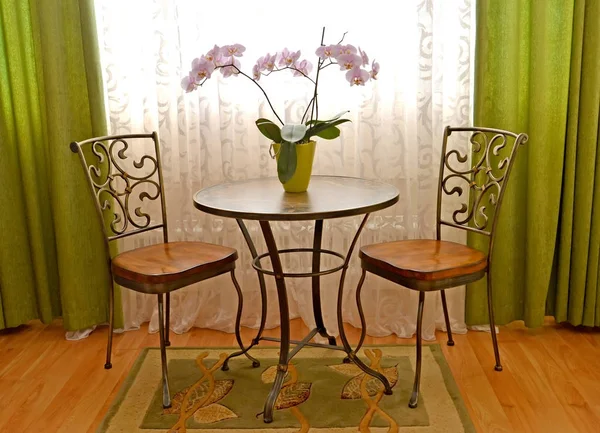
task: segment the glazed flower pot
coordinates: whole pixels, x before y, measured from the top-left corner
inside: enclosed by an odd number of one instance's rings
[[[311,140],[310,142],[303,144],[299,144],[295,146],[297,154],[297,165],[293,176],[287,182],[282,184],[285,192],[298,193],[307,191],[310,181],[314,157],[316,142]],[[280,143],[273,143],[273,149],[277,159],[279,158]]]

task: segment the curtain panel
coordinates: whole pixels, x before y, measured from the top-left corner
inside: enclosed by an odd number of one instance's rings
[[[477,4],[477,43],[475,55],[475,123],[528,133],[529,140],[517,158],[500,216],[493,274],[496,322],[502,324],[523,319],[528,327],[542,326],[545,314],[555,314],[557,321],[568,321],[575,325],[597,326],[600,322],[598,280],[600,247],[599,202],[600,193],[598,136],[600,95],[600,1],[596,0],[508,0],[503,2],[480,0]],[[485,280],[469,287],[466,306],[468,324],[487,323]],[[472,246],[483,247],[475,237],[468,239]]]
[[[567,321],[574,325],[600,326],[600,114],[600,0],[576,0],[574,8],[568,108],[563,181],[556,254],[557,267],[548,298],[548,309],[559,322]]]
[[[109,280],[106,258],[103,253],[102,233],[81,167],[69,149],[69,142],[106,133],[101,73],[97,67],[98,55],[93,4],[92,0],[66,1],[3,0],[0,4],[0,200],[2,207],[0,219],[0,328],[14,327],[33,319],[41,319],[45,324],[62,315],[66,330],[75,330],[106,322]]]
[[[358,45],[382,65],[378,81],[350,88],[341,71],[328,67],[319,77],[319,111],[323,119],[346,109],[352,122],[342,126],[342,135],[334,141],[318,140],[313,173],[377,178],[397,186],[402,197],[395,207],[372,215],[359,244],[434,236],[437,178],[444,125],[469,125],[471,106],[471,0],[453,2],[424,0],[399,1],[393,14],[378,5],[356,8],[341,3],[307,0],[290,15],[286,1],[223,2],[96,0],[102,71],[105,82],[110,133],[159,132],[165,177],[170,236],[172,240],[199,240],[234,246],[241,253],[237,271],[245,295],[242,325],[258,327],[260,310],[258,282],[249,253],[235,221],[201,213],[192,206],[192,193],[211,185],[241,179],[276,175],[276,163],[269,158],[269,142],[255,129],[254,120],[272,115],[260,91],[245,77],[222,78],[218,72],[199,91],[186,95],[179,85],[194,59],[217,45],[242,43],[247,49],[240,61],[247,74],[260,56],[287,48],[301,51],[314,64],[323,26],[326,22],[325,44],[338,42],[346,31],[344,42]],[[183,333],[193,326],[232,331],[236,306],[227,279],[217,279],[172,293],[172,329]],[[369,334],[411,336],[415,331],[417,294],[369,275],[363,294]],[[288,122],[299,121],[313,92],[309,82],[284,72],[260,79],[276,108]],[[158,329],[154,298],[125,290],[122,295],[126,330],[151,320],[150,331]],[[272,225],[279,249],[312,245],[313,222],[280,222]],[[322,248],[346,251],[360,221],[354,218],[325,221]],[[309,326],[313,326],[310,280],[293,280],[288,286],[291,317],[301,317]],[[355,256],[346,280],[344,319],[354,325],[361,326],[353,298],[361,267]],[[325,324],[336,333],[335,306],[339,275],[323,277],[322,290]],[[427,298],[424,338],[433,339],[436,325],[443,326],[441,307],[436,294]],[[464,288],[448,292],[454,332],[464,332]],[[275,285],[268,280],[269,299],[267,327],[278,326]],[[310,268],[310,257],[289,257],[284,265],[295,270]],[[119,247],[123,250],[160,241],[149,233]],[[259,249],[265,250],[258,225],[249,222],[250,234]],[[451,234],[453,240],[464,241],[460,233]]]

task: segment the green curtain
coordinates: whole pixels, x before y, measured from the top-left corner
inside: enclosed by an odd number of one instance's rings
[[[575,325],[600,326],[600,257],[600,143],[599,139],[600,83],[600,0],[575,1],[571,70],[564,173],[558,240],[556,279],[549,296],[549,310],[559,322],[567,321]]]
[[[593,325],[597,307],[598,259],[600,235],[600,163],[598,148],[598,121],[600,60],[600,41],[598,35],[600,20],[599,0],[479,0],[477,4],[475,67],[475,101],[474,124],[528,133],[530,141],[519,151],[499,218],[492,276],[494,287],[494,306],[497,324],[523,319],[527,326],[541,326],[545,314],[555,314],[558,320]],[[466,314],[468,324],[488,323],[485,280],[468,286]],[[485,248],[483,240],[470,235],[469,245]]]
[[[13,327],[38,318],[46,323],[62,315],[66,330],[76,330],[107,321],[109,278],[106,258],[103,253],[102,233],[79,160],[69,149],[69,142],[104,134],[106,130],[103,92],[98,56],[93,0],[1,0],[0,9],[0,328]]]

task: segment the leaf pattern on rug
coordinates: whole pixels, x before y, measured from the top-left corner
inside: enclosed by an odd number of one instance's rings
[[[194,413],[193,417],[195,421],[201,424],[207,424],[214,423],[228,419],[235,418],[239,417],[234,412],[227,407],[220,404],[213,403],[207,406],[203,407],[199,409]]]
[[[343,364],[329,365],[328,367],[334,370],[339,373],[352,377],[362,373],[362,371],[359,367],[352,363],[347,363],[349,364]]]
[[[261,378],[262,382],[267,384],[269,383],[273,383],[275,379],[277,372],[277,365],[273,365],[275,366],[271,366],[264,370],[262,374],[261,373]],[[286,375],[284,376],[284,380],[287,380],[289,376],[289,372],[286,372]]]
[[[352,377],[343,387],[341,397],[343,399],[361,399],[362,397],[360,387],[362,381],[366,373],[363,373],[357,366],[355,371],[361,371]],[[383,389],[383,385],[376,377],[370,377],[367,382],[366,387],[368,395],[372,397],[374,396]],[[397,366],[383,368],[383,374],[388,380],[392,388],[396,385],[398,378],[398,373]],[[337,366],[329,366],[333,369],[346,375],[350,375],[351,369],[347,368],[338,369]]]
[[[311,383],[309,382],[298,382],[282,387],[275,404],[275,409],[278,410],[294,407],[299,405],[308,399],[310,395]]]
[[[208,406],[220,400],[228,394],[232,388],[235,380],[229,379],[223,380],[215,380],[215,388],[213,392],[202,409],[208,408]],[[170,408],[162,410],[164,414],[179,414],[181,411],[181,406],[184,398],[192,386],[188,386],[174,395],[172,399],[172,405]],[[205,397],[209,389],[210,384],[208,382],[204,382],[195,389],[190,397],[185,411],[190,410],[196,402]]]

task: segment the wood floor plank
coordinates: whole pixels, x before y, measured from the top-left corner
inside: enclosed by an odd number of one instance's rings
[[[61,355],[54,357],[47,352],[43,352],[37,367],[27,372],[19,385],[19,391],[0,416],[0,431],[21,431],[32,423],[39,421],[39,417],[50,403],[57,398],[61,399],[65,397],[60,394],[60,390],[75,372],[75,366],[90,359],[90,352],[73,346],[64,350],[61,342],[54,341],[52,349]],[[65,340],[64,344],[69,345]]]
[[[553,429],[560,431],[581,431],[571,421],[554,390],[545,376],[543,370],[547,363],[548,359],[544,358],[544,353],[537,353],[541,357],[536,359],[534,351],[535,347],[528,345],[520,337],[515,344],[505,344],[505,351],[510,358],[508,368],[519,385],[523,392],[521,398],[527,400],[534,411],[537,418],[536,425],[541,425],[549,431]],[[505,332],[512,332],[507,328]]]
[[[569,380],[575,388],[575,392],[569,392],[566,397],[569,405],[585,411],[590,410],[594,413],[596,419],[600,420],[600,385],[600,377],[597,366],[600,355],[588,341],[579,333],[571,329],[566,331],[557,326],[543,328],[547,331],[540,342],[556,363],[561,375]],[[600,426],[600,421],[595,423]],[[598,431],[597,427],[594,431]]]
[[[476,428],[478,432],[509,433],[513,432],[512,426],[504,411],[502,406],[489,381],[484,368],[479,361],[466,335],[454,335],[455,346],[450,347],[445,344],[445,334],[438,337],[444,354],[459,388]]]
[[[544,346],[543,341],[549,333],[548,329],[530,330],[523,327],[513,328],[506,329],[515,335],[520,347],[532,366],[535,373],[536,386],[533,390],[537,393],[542,390],[541,396],[547,398],[545,404],[547,408],[557,414],[564,412],[573,431],[584,433],[589,432],[597,432],[600,419],[588,405],[584,396],[580,393],[574,376],[565,372],[549,350]],[[556,402],[560,403],[560,408],[556,406]]]
[[[537,417],[531,404],[527,399],[523,398],[523,389],[513,374],[518,368],[518,364],[513,355],[513,350],[508,346],[517,344],[512,341],[505,341],[500,345],[503,371],[499,373],[492,368],[495,364],[493,350],[489,334],[482,332],[472,332],[467,334],[469,342],[486,376],[515,432],[524,433],[549,430],[538,430],[536,423],[540,421]]]
[[[97,365],[81,365],[61,390],[60,395],[65,397],[59,399],[55,399],[42,415],[43,423],[31,429],[31,433],[42,431],[71,432],[80,431],[86,431],[102,408],[97,402],[106,401],[116,385],[122,383],[138,355],[138,351],[126,350],[124,351],[115,351],[113,359],[113,368],[105,371],[101,374],[92,374],[91,369],[98,369]],[[63,408],[65,404],[73,408],[66,414]],[[102,358],[102,350],[96,354]]]
[[[536,330],[527,330],[519,322],[500,329],[499,339],[504,372],[494,372],[494,357],[489,333],[470,332],[466,335],[455,335],[455,347],[446,346],[446,333],[437,332],[437,338],[478,432],[517,433],[533,432],[582,433],[599,431],[600,415],[600,332],[555,324],[551,319],[544,327]],[[148,324],[143,324],[140,330],[114,336],[113,370],[103,370],[107,327],[102,325],[86,339],[78,342],[65,341],[60,320],[49,325],[33,322],[15,331],[0,332],[0,431],[33,432],[95,432],[141,350],[145,347],[158,347],[158,334],[148,334]],[[182,335],[170,334],[173,347],[235,346],[235,335],[224,332],[195,328]],[[414,344],[414,339],[401,339],[394,336],[376,338],[367,336],[364,344]],[[301,339],[309,328],[300,320],[293,320],[290,325],[291,338]],[[351,344],[355,346],[360,336],[360,330],[347,325],[346,333]],[[256,334],[254,329],[242,328],[242,340],[247,345]],[[279,337],[279,328],[265,330],[265,336]],[[261,346],[277,344],[261,342]]]

